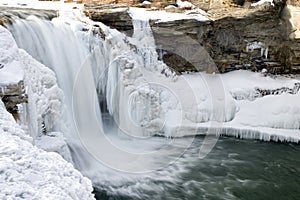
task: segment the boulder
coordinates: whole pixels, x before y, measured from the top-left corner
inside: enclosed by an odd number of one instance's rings
[[[85,15],[89,17],[91,20],[101,22],[110,27],[118,29],[118,30],[127,32],[129,35],[132,34],[133,27],[132,23],[131,18],[128,13],[128,6],[124,5],[116,4],[99,4],[101,5],[93,4],[85,4],[84,7],[84,11]]]

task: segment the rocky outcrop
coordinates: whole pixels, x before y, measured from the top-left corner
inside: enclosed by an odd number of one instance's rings
[[[170,45],[174,49],[182,48],[191,53],[195,52],[194,45],[189,41],[193,41],[204,47],[216,64],[218,71],[223,72],[239,69],[260,70],[264,68],[268,69],[271,73],[298,72],[300,67],[299,62],[300,41],[296,38],[289,38],[291,27],[290,22],[285,18],[289,13],[285,11],[286,7],[282,2],[278,2],[275,6],[268,5],[258,8],[232,8],[236,11],[227,10],[232,16],[220,17],[216,15],[217,19],[207,22],[198,22],[194,20],[184,20],[169,22],[152,22],[153,30],[156,42],[163,53],[163,60],[170,66],[178,71],[201,71],[204,69],[196,65],[192,66],[179,56],[164,49],[170,49]],[[298,17],[293,20],[297,22]]]
[[[133,29],[131,18],[128,13],[128,8],[126,5],[112,4],[103,4],[99,5],[93,4],[85,4],[84,7],[84,12],[86,16],[87,16],[94,21],[99,21],[113,28],[115,28],[121,31],[124,31],[129,34]]]
[[[203,45],[199,42],[203,37],[202,33],[208,33],[212,28],[211,21],[202,22],[194,19],[185,19],[179,20],[166,22],[162,22],[150,21],[157,48],[162,60],[170,67],[174,70],[180,73],[188,71],[205,71],[212,72],[216,70],[216,66],[214,62],[208,52]]]
[[[8,111],[13,114],[17,114],[18,110],[18,109],[17,105],[23,103],[27,103],[28,97],[25,91],[24,84],[24,83],[25,82],[21,81],[15,84],[1,85],[0,83],[0,97],[4,103]]]
[[[299,16],[299,2],[292,0],[287,1],[283,0],[274,0],[275,7],[268,3],[255,7],[251,6],[252,1],[245,0],[241,3],[242,7],[220,4],[205,5],[212,20],[204,22],[188,19],[165,22],[151,21],[151,25],[160,57],[170,67],[179,72],[191,71],[226,72],[237,69],[246,69],[255,71],[265,68],[272,73],[298,73],[300,70],[300,63]],[[99,10],[95,6],[86,13],[91,19],[102,22],[121,31],[133,30],[131,20],[125,8],[123,10],[117,9],[103,11],[104,7]]]

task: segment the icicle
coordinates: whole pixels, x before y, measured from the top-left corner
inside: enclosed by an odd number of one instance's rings
[[[269,48],[267,47],[265,50],[264,57],[265,55],[265,59],[268,59],[268,52]]]

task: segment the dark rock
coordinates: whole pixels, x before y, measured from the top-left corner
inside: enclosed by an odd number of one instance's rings
[[[13,114],[16,113],[17,113],[18,109],[17,105],[23,103],[27,103],[28,99],[28,97],[25,91],[24,84],[23,80],[16,84],[2,85],[0,85],[0,97],[4,103],[8,111]]]
[[[126,32],[128,35],[132,35],[133,26],[132,23],[131,18],[128,13],[128,8],[126,5],[112,4],[103,4],[99,5],[95,4],[85,4],[84,7],[84,12],[86,16],[87,16],[94,21],[96,21],[104,23],[104,24],[117,29],[120,31]]]

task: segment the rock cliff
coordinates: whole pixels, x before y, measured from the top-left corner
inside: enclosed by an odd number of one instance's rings
[[[206,5],[198,4],[207,10],[210,17],[209,21],[203,22],[192,19],[186,19],[163,22],[152,20],[151,25],[158,51],[165,62],[171,68],[178,72],[192,71],[225,72],[237,69],[246,69],[255,71],[265,68],[272,73],[298,73],[300,68],[300,29],[299,2],[291,0],[287,1],[283,0],[275,0],[273,5],[266,3],[256,6],[250,6],[254,1],[243,1],[242,6],[225,3],[221,4]],[[90,18],[96,21],[100,21],[112,27],[127,32],[132,29],[132,23],[125,7],[115,9],[101,6],[85,5],[85,12]],[[215,62],[217,70],[213,67]],[[209,54],[209,58],[204,56]],[[202,53],[205,49],[206,53]]]

